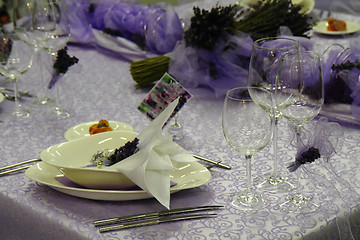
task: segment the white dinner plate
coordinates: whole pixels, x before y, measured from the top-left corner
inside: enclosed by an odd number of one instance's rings
[[[40,183],[48,186],[60,192],[77,197],[96,200],[117,201],[137,200],[142,199],[152,198],[151,195],[142,190],[131,190],[127,191],[109,190],[99,190],[82,188],[68,187],[62,184],[55,179],[57,177],[62,177],[63,175],[57,168],[40,161],[26,170],[25,174],[28,178]],[[198,187],[207,183],[211,177],[209,170],[198,162],[191,162],[189,163],[178,163],[174,166],[178,169],[171,172],[171,180],[177,184],[171,188],[171,194],[183,190]]]
[[[89,128],[94,124],[98,123],[98,121],[92,121],[90,122],[82,123],[70,128],[64,134],[65,139],[69,141],[87,136],[90,136],[89,132]],[[133,127],[128,124],[123,122],[113,121],[109,121],[110,128],[111,126],[114,131],[134,131]],[[100,134],[102,133],[97,133]]]
[[[318,33],[330,35],[340,35],[354,33],[359,31],[360,29],[360,24],[346,21],[347,30],[345,31],[328,31],[327,29],[327,25],[328,25],[327,21],[322,21],[313,27],[313,31]]]
[[[1,92],[0,95],[0,103],[4,100],[4,96]]]

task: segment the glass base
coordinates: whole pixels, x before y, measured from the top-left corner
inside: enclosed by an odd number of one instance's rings
[[[30,112],[26,110],[22,110],[20,111],[16,111],[12,113],[12,118],[16,120],[21,120],[28,119],[30,116]]]
[[[5,121],[23,121],[31,118],[31,116],[30,112],[26,109],[20,108],[22,109],[16,109],[13,111],[7,111],[3,112],[0,114],[0,118]]]
[[[40,97],[36,99],[32,102],[32,106],[35,108],[40,108],[49,107],[53,106],[55,102],[54,101],[54,100],[47,97]]]
[[[256,179],[255,182],[257,182],[257,188],[267,192],[274,193],[281,193],[288,192],[296,188],[294,184],[290,183],[287,179],[283,177],[278,174],[272,174],[270,175],[264,176],[261,178]]]
[[[268,204],[263,198],[261,194],[253,190],[246,190],[241,192],[233,194],[229,197],[228,201],[230,205],[231,206],[237,209],[242,210],[260,210],[268,206]]]
[[[71,113],[65,109],[64,109],[57,107],[52,111],[50,113],[50,117],[48,118],[53,119],[65,119],[71,117]]]
[[[307,213],[316,211],[319,207],[319,205],[313,202],[312,198],[308,198],[303,195],[303,194],[298,193],[293,196],[288,197],[286,202],[283,203],[279,205],[281,209],[287,211],[287,212],[300,213]]]

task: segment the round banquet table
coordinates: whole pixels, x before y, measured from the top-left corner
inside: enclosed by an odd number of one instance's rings
[[[301,179],[305,192],[313,194],[320,204],[320,208],[316,212],[303,214],[288,213],[281,211],[277,203],[287,194],[268,194],[271,203],[267,208],[257,211],[242,211],[231,208],[226,201],[230,194],[237,191],[245,186],[245,158],[227,144],[223,135],[221,125],[221,116],[223,99],[194,95],[180,112],[179,119],[184,129],[184,138],[177,143],[190,152],[232,166],[231,171],[215,167],[211,168],[211,180],[200,187],[184,190],[171,195],[171,208],[207,205],[224,205],[225,207],[215,212],[219,215],[215,218],[176,222],[105,233],[100,233],[92,224],[94,220],[147,212],[164,210],[163,206],[154,199],[126,201],[114,201],[94,200],[67,195],[29,179],[22,172],[0,177],[0,239],[175,239],[337,239],[336,219],[350,219],[356,240],[360,238],[360,215],[356,210],[356,204],[351,205],[351,214],[343,214],[346,207],[343,201],[336,200],[316,182],[308,178]],[[0,167],[32,158],[37,158],[40,152],[48,147],[65,141],[64,134],[66,130],[80,123],[105,119],[124,122],[133,126],[135,131],[139,132],[149,124],[150,120],[136,109],[150,89],[136,89],[129,71],[129,62],[122,60],[120,56],[105,54],[92,47],[70,43],[68,53],[79,58],[79,64],[58,84],[64,105],[74,113],[72,117],[62,120],[49,120],[44,110],[33,109],[31,120],[23,122],[7,122],[0,118],[1,138],[1,152]],[[348,182],[355,191],[360,191],[359,182],[360,130],[356,124],[341,124],[345,135],[340,139],[336,154],[330,159],[339,175]],[[279,133],[280,172],[295,181],[295,176],[287,171],[286,166],[295,156],[295,148],[290,144],[292,136],[285,119],[281,119]],[[272,143],[253,156],[253,174],[255,178],[272,170]],[[313,38],[316,43],[315,49],[320,53],[334,41],[345,45],[358,35],[352,35],[345,38],[313,34]],[[35,64],[20,80],[20,90],[33,91],[36,86],[38,70]],[[0,105],[1,111],[12,108],[13,102],[5,100]],[[321,171],[321,166],[315,162],[308,168]],[[2,86],[12,86],[4,79],[0,79]],[[345,198],[353,197],[344,192],[341,196]],[[360,199],[351,199],[354,204]]]

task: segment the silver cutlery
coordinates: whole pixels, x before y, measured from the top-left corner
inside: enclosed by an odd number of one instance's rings
[[[159,224],[163,223],[170,222],[185,220],[195,219],[216,217],[218,215],[216,214],[189,214],[185,215],[182,215],[170,217],[161,217],[154,219],[147,220],[135,222],[126,223],[118,225],[106,227],[103,227],[99,228],[99,232],[102,233],[110,231],[126,229],[130,228],[146,226]]]
[[[11,101],[15,101],[15,96],[7,94],[7,93],[2,92],[2,93],[5,97],[6,99]]]
[[[18,92],[20,96],[32,97],[36,97],[35,96],[26,91],[27,92],[21,91]],[[0,87],[0,90],[2,93],[7,92],[14,93],[14,90],[9,88],[4,87]]]
[[[212,210],[216,210],[225,206],[215,205],[213,206],[199,206],[195,207],[179,208],[170,210],[166,210],[157,212],[152,212],[133,215],[126,216],[122,217],[116,217],[107,219],[97,220],[93,223],[95,227],[103,226],[107,225],[120,223],[133,221],[146,220],[153,220],[160,217],[178,214],[187,213],[191,213],[199,211]]]
[[[205,167],[208,169],[208,170],[216,166],[220,163],[222,162],[220,161],[215,164],[212,164]]]
[[[23,170],[28,168],[33,165],[29,165],[18,168],[16,168],[14,167],[22,166],[20,165],[25,165],[29,163],[40,161],[42,160],[40,159],[31,159],[29,160],[14,164],[3,167],[0,168],[0,177],[8,174]],[[6,169],[11,169],[10,171]],[[15,169],[12,169],[10,168],[14,168],[15,168]],[[8,171],[2,171],[5,170],[6,170]]]
[[[194,158],[210,163],[215,165],[216,166],[226,169],[230,170],[231,168],[230,166],[226,165],[221,163],[221,162],[222,161],[218,162],[208,159],[206,159],[206,158],[195,155],[193,155]]]

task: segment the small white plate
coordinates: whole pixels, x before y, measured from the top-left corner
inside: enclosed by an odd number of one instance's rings
[[[1,92],[0,95],[0,103],[4,100],[4,96]]]
[[[89,128],[94,124],[98,123],[98,121],[94,121],[90,122],[82,123],[73,127],[72,127],[65,132],[64,136],[67,141],[72,140],[80,138],[87,136],[90,136],[89,132]],[[133,127],[126,123],[114,121],[109,121],[110,128],[111,126],[114,131],[134,131]],[[102,133],[97,133],[100,134]]]
[[[152,196],[146,192],[142,190],[119,191],[117,190],[98,190],[82,188],[69,187],[65,186],[56,180],[55,178],[64,176],[56,168],[43,162],[39,162],[26,170],[25,174],[28,178],[40,183],[48,186],[58,191],[69,195],[87,199],[111,201],[121,201],[145,199],[152,198]],[[193,162],[189,163],[178,163],[176,166],[177,170],[173,171],[170,179],[178,184],[170,188],[171,194],[182,190],[198,187],[207,183],[210,179],[211,175],[207,168],[197,162]]]
[[[318,33],[330,35],[341,35],[354,33],[359,31],[360,29],[360,24],[346,21],[347,30],[345,31],[328,31],[327,29],[327,25],[328,25],[327,21],[322,21],[313,27],[313,31]]]

